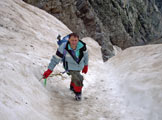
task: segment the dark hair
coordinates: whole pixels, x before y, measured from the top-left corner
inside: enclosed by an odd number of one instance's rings
[[[73,37],[77,37],[79,40],[79,36],[75,33],[71,33],[70,35],[69,33],[69,40],[73,35]]]

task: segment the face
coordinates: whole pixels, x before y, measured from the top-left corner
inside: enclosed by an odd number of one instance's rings
[[[71,36],[69,40],[70,44],[72,47],[76,47],[79,40],[77,37]]]

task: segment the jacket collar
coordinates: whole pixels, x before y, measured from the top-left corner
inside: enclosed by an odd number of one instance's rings
[[[66,50],[78,64],[79,64],[84,55],[83,52],[84,51],[86,51],[87,47],[86,49],[86,45],[83,41],[79,40],[79,42],[78,42],[76,50],[79,50],[80,54],[79,56],[79,60],[77,61],[76,61],[74,56],[72,54],[72,49],[69,49],[68,45],[69,47],[70,45],[69,40],[67,43],[65,47]],[[70,46],[70,48],[71,48],[71,47]]]

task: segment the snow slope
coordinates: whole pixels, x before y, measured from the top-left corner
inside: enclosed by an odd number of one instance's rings
[[[106,62],[108,68],[110,69],[108,73],[109,80],[116,81],[116,86],[117,84],[118,88],[116,92],[120,92],[120,94],[123,99],[123,103],[126,107],[127,111],[126,112],[127,114],[130,110],[132,115],[132,116],[136,116],[136,119],[151,120],[162,120],[162,76],[161,78],[162,70],[162,44],[158,44],[160,45],[150,45],[139,47],[134,47],[127,49],[111,59],[107,64]]]
[[[162,80],[160,75],[162,72],[162,54],[161,56],[162,49],[162,45],[152,45],[141,47],[134,47],[127,49],[124,51],[117,52],[119,48],[116,48],[117,55],[105,63],[103,63],[100,50],[100,46],[90,38],[84,38],[83,41],[87,43],[90,57],[88,74],[84,75],[83,101],[78,102],[74,100],[74,95],[69,90],[70,76],[64,74],[60,76],[58,74],[48,78],[46,87],[43,86],[43,80],[39,81],[44,71],[46,70],[51,57],[55,53],[57,48],[56,41],[56,37],[59,33],[63,36],[71,32],[65,25],[54,17],[39,9],[31,6],[19,0],[1,0],[0,3],[0,77],[0,119],[5,120],[76,120],[74,119],[83,120],[161,120],[162,103],[161,100]],[[63,71],[62,65],[60,63],[54,70],[53,74],[55,74]]]
[[[45,69],[50,58],[55,51],[57,47],[55,43],[57,34],[65,35],[71,32],[68,28],[55,18],[49,15],[45,12],[33,7],[26,4],[20,0],[1,0],[0,3],[0,65],[0,112],[1,120],[38,120],[52,119],[56,118],[53,113],[53,110],[55,106],[51,107],[51,100],[48,91],[42,86],[38,80],[41,78],[41,74]]]

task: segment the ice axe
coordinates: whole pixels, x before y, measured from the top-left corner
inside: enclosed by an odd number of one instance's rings
[[[61,75],[68,72],[66,71],[63,72],[52,74],[48,77],[59,76],[64,77]],[[47,78],[42,77],[38,80],[41,81],[43,78],[44,80],[44,86],[46,86],[47,80]]]
[[[46,86],[47,80],[47,78],[44,78],[44,82],[44,86]],[[42,76],[39,80],[40,82],[43,78]]]

